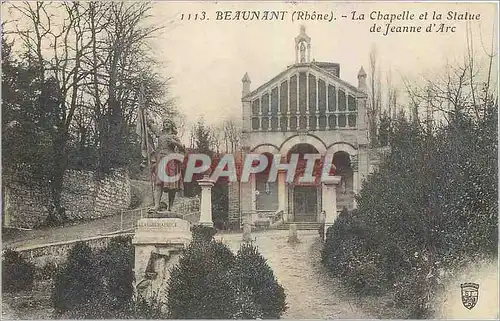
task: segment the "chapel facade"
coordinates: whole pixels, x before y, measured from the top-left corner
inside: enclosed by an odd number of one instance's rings
[[[337,211],[347,208],[351,210],[356,207],[354,195],[359,192],[361,181],[372,171],[377,159],[369,149],[367,113],[367,97],[366,74],[361,66],[358,75],[358,85],[353,85],[341,79],[340,64],[332,62],[322,62],[311,60],[311,39],[302,25],[299,35],[295,39],[295,63],[291,65],[267,82],[252,89],[249,74],[245,74],[242,80],[242,105],[243,133],[241,157],[249,153],[264,153],[272,159],[272,155],[280,154],[285,163],[292,153],[298,153],[300,158],[305,154],[333,155],[333,163],[336,169],[335,175],[343,178],[336,189],[337,203]],[[324,211],[329,204],[325,204],[324,186],[321,182],[309,183],[301,183],[297,180],[286,182],[286,172],[279,171],[276,182],[268,182],[268,172],[251,175],[249,182],[232,182],[229,187],[229,220],[242,222],[244,218],[251,218],[252,223],[263,222],[274,223],[278,215],[280,220],[287,222],[321,222]]]

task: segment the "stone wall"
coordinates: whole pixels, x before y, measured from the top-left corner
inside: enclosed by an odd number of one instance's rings
[[[117,237],[119,235],[110,235],[106,236],[101,236],[83,239],[42,245],[15,249],[24,258],[35,265],[38,268],[43,268],[48,263],[54,263],[59,265],[65,262],[69,252],[77,242],[84,242],[91,248],[95,250],[105,248],[113,238]],[[122,236],[133,236],[134,233],[123,233]]]
[[[80,220],[89,220],[112,215],[123,209],[127,209],[131,202],[131,190],[130,181],[126,170],[118,169],[102,178],[97,178],[94,172],[86,171],[76,171],[70,170],[66,172],[63,183],[63,189],[61,199],[62,205],[69,220],[73,221]],[[33,228],[43,224],[51,207],[51,200],[48,188],[44,186],[22,183],[13,179],[4,182],[3,191],[4,198],[3,203],[4,209],[3,219],[6,226],[25,228]]]
[[[200,200],[199,196],[194,196],[196,197],[176,197],[174,201],[172,211],[175,213],[179,213],[184,215],[187,214],[192,213],[196,213],[200,211]],[[166,201],[168,200],[168,196],[166,195],[164,196],[166,200],[162,200]]]
[[[235,222],[239,223],[240,221],[240,186],[239,182],[231,182],[228,186],[228,205],[229,219],[231,222]]]

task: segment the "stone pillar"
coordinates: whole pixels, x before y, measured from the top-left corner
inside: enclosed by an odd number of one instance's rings
[[[211,195],[212,197],[211,188],[213,187],[214,183],[212,180],[208,179],[208,176],[206,176],[202,179],[197,181],[201,188],[201,194],[200,215],[200,219],[199,224],[201,225],[213,227],[212,212],[212,206]]]
[[[325,219],[324,234],[326,238],[326,232],[328,227],[332,226],[337,217],[337,211],[336,188],[340,182],[341,178],[340,176],[334,176],[332,177],[328,177],[323,180],[323,209],[325,213]]]
[[[353,192],[355,197],[358,193],[359,193],[359,172],[360,171],[357,170],[353,171]],[[356,198],[354,197],[353,200],[353,208],[356,209],[357,207],[357,205]]]
[[[288,243],[296,243],[299,241],[298,238],[297,227],[295,223],[291,223],[289,227],[289,232]]]
[[[360,187],[359,176],[358,159],[357,155],[352,155],[351,158],[351,166],[353,170],[353,178],[352,176],[353,182],[353,196],[357,195],[359,192],[359,185]],[[353,209],[357,208],[356,198],[353,198]]]
[[[134,270],[135,276],[134,291],[137,296],[147,299],[156,293],[162,292],[165,288],[170,274],[171,267],[178,263],[182,249],[188,245],[191,241],[190,222],[177,218],[145,218],[138,220],[134,238],[132,242],[135,248],[135,261]]]
[[[279,210],[283,210],[285,216],[288,214],[287,189],[286,182],[286,178],[287,172],[283,170],[278,170],[278,175],[277,179],[278,183],[278,192]],[[284,217],[285,221],[287,217]]]
[[[251,232],[251,218],[249,215],[245,215],[243,218],[243,232],[242,241],[245,242],[250,242],[252,241]]]

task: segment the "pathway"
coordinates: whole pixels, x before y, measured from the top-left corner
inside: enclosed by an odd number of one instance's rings
[[[357,298],[347,293],[337,280],[329,277],[320,262],[320,253],[322,244],[316,231],[299,231],[299,236],[301,243],[294,245],[287,244],[288,231],[269,231],[252,234],[261,253],[268,261],[278,280],[285,289],[287,296],[288,309],[283,317],[289,319],[312,319],[339,318],[348,319],[369,318],[373,319],[380,318],[393,318],[398,311],[391,311],[387,308],[383,298]],[[222,239],[232,250],[237,251],[241,242],[241,233],[231,235],[218,235],[217,239]]]

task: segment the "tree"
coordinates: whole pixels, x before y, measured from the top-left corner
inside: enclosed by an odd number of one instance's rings
[[[370,142],[372,146],[377,146],[377,122],[380,115],[381,109],[381,94],[380,73],[380,69],[377,63],[377,52],[375,47],[373,46],[370,52],[369,79],[369,100],[367,106],[367,115],[369,127]]]
[[[2,125],[2,143],[4,152],[2,156],[4,166],[3,174],[4,178],[15,176],[25,183],[31,181],[36,184],[45,186],[51,177],[51,172],[53,165],[52,150],[51,146],[54,135],[54,128],[57,122],[56,115],[59,111],[58,106],[56,85],[54,78],[49,78],[42,84],[36,76],[37,67],[29,62],[19,62],[12,56],[12,44],[8,43],[6,39],[2,37]]]
[[[241,135],[242,131],[241,127],[235,119],[230,118],[223,121],[221,125],[222,135],[226,153],[234,153],[238,151],[240,146],[241,140]]]
[[[365,180],[357,198],[358,210],[348,218],[340,217],[328,231],[323,256],[325,265],[362,293],[370,287],[395,292],[398,303],[411,309],[411,318],[430,317],[432,312],[432,298],[436,292],[442,270],[457,268],[480,255],[495,255],[498,248],[498,175],[497,160],[498,146],[496,137],[498,105],[496,92],[483,92],[482,83],[487,82],[481,75],[479,65],[470,73],[474,66],[466,61],[462,64],[446,65],[444,72],[426,78],[423,86],[411,85],[405,80],[414,115],[410,121],[402,117],[392,121],[390,136],[391,149],[376,171]],[[418,109],[426,112],[426,117],[419,117]]]
[[[167,98],[167,79],[159,75],[157,63],[153,60],[148,43],[161,27],[147,25],[147,21],[152,7],[150,3],[78,2],[57,4],[37,2],[10,5],[9,9],[19,17],[13,31],[20,41],[24,68],[32,73],[29,86],[36,90],[30,91],[33,106],[43,106],[44,120],[48,126],[38,129],[45,123],[34,122],[32,132],[42,132],[47,135],[38,136],[33,145],[46,147],[48,158],[39,158],[37,165],[47,164],[46,182],[50,185],[52,208],[47,219],[48,223],[57,223],[65,220],[64,209],[61,204],[61,196],[64,173],[70,168],[98,170],[99,175],[106,174],[114,168],[125,166],[135,160],[136,138],[133,130],[137,115],[139,83],[145,86],[145,105],[154,118],[172,118],[175,114],[172,101]],[[21,155],[13,153],[17,157],[12,163],[26,163]]]
[[[379,147],[380,146],[385,146],[389,145],[389,140],[391,136],[391,120],[387,112],[384,111],[380,118],[377,139]]]
[[[201,153],[207,155],[211,157],[213,154],[212,146],[213,148],[213,134],[211,128],[207,126],[202,118],[200,118],[193,128],[192,133],[192,140],[194,149],[197,153]]]

